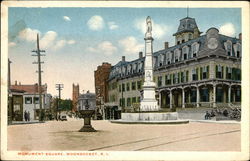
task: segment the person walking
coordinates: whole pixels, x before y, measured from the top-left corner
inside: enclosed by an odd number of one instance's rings
[[[27,113],[25,109],[24,116],[25,121],[27,121]]]
[[[27,120],[30,121],[30,112],[28,110],[27,116]]]

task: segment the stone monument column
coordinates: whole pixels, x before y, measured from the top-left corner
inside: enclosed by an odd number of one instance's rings
[[[153,43],[152,30],[152,25],[151,18],[148,16],[146,20],[147,28],[147,29],[144,40],[145,40],[145,55],[144,70],[145,74],[144,75],[143,94],[143,98],[141,102],[140,109],[140,111],[159,111],[159,107],[157,102],[155,98],[155,91],[156,85],[153,81],[153,56],[152,58],[153,50],[153,46],[152,41]]]

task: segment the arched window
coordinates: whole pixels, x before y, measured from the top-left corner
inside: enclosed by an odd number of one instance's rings
[[[228,56],[233,56],[232,51],[232,42],[228,40],[224,43],[224,44],[226,52]]]
[[[133,66],[133,73],[136,73],[137,65],[137,63],[134,63]]]

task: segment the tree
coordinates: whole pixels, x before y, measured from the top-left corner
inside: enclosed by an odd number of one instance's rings
[[[71,112],[73,104],[73,103],[71,99],[61,99],[60,101],[60,105],[59,109],[62,110],[68,110],[66,111],[70,110]]]

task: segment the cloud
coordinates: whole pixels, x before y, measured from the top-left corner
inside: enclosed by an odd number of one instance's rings
[[[115,22],[108,22],[108,25],[110,30],[114,30],[118,28],[119,27],[116,23],[115,25]]]
[[[66,45],[67,41],[65,40],[60,40],[56,42],[55,45],[54,47],[53,45],[53,50],[57,50],[60,49]]]
[[[139,44],[136,39],[136,38],[132,36],[128,36],[130,37],[127,37],[121,40],[119,40],[119,44],[123,49],[125,54],[136,54],[143,49],[144,45],[143,44]]]
[[[220,34],[226,35],[229,36],[235,36],[235,28],[233,24],[231,23],[226,23],[220,27],[219,30]]]
[[[63,19],[66,21],[71,21],[71,19],[67,16],[63,16]]]
[[[96,16],[92,16],[88,21],[87,24],[89,28],[89,29],[99,31],[97,30],[101,30],[104,26],[104,21],[102,17],[98,15],[94,15]]]
[[[8,46],[11,47],[17,46],[16,45],[16,43],[14,42],[9,42]]]
[[[89,52],[98,53],[103,53],[103,54],[108,56],[113,54],[113,53],[117,51],[117,49],[112,43],[108,41],[104,41],[97,45],[97,47],[93,48],[95,47],[89,47],[88,50]]]
[[[57,37],[57,33],[53,31],[48,31],[41,39],[40,43],[41,49],[48,49],[50,47],[55,45],[55,41]]]
[[[152,36],[157,39],[159,39],[166,35],[168,28],[166,25],[162,24],[158,24],[153,21],[152,22]],[[134,25],[137,30],[141,31],[142,34],[145,34],[146,32],[146,20],[144,19],[139,19],[135,20],[135,24],[134,22],[135,25]]]
[[[71,45],[71,44],[75,44],[76,43],[75,40],[70,40],[66,42]]]
[[[22,40],[29,41],[27,42],[32,42],[36,41],[37,37],[37,34],[40,34],[40,31],[35,29],[27,28],[25,28],[25,29],[19,32],[18,37],[19,38]]]

